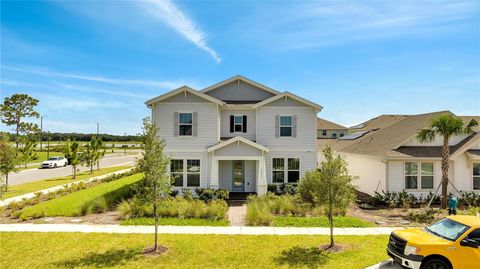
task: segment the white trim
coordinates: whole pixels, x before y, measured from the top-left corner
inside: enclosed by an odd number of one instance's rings
[[[200,91],[201,93],[205,93],[212,90],[216,89],[232,82],[237,81],[242,81],[246,83],[261,89],[265,91],[275,95],[280,94],[280,92],[266,86],[254,81],[240,75],[238,75],[217,83],[201,90]]]
[[[216,156],[211,158],[213,159],[211,160],[218,160],[216,161],[223,160],[262,160],[265,158],[262,156]]]
[[[435,162],[429,161],[428,160],[424,161],[408,161],[408,160],[403,162],[403,182],[404,190],[407,191],[411,192],[418,191],[430,191],[434,190],[435,186],[435,180],[436,178],[435,173],[436,171],[435,166]],[[416,176],[417,178],[417,188],[407,188],[406,185],[406,181],[405,166],[407,162],[411,163],[415,163],[417,166],[417,171],[416,175],[407,175],[410,176]],[[421,164],[423,163],[431,163],[433,168],[432,175],[432,188],[422,188],[422,173]],[[427,176],[429,175],[424,175]]]
[[[254,142],[246,138],[240,136],[236,136],[236,137],[221,142],[215,145],[208,148],[207,149],[208,152],[211,152],[228,145],[235,142],[242,142],[246,144],[256,148],[263,151],[268,152],[269,152],[269,148]]]
[[[293,115],[279,115],[279,130],[279,134],[278,138],[292,138],[293,136]],[[291,134],[288,136],[282,136],[281,132],[281,128],[284,127],[291,128]],[[291,124],[289,125],[283,125],[282,127],[281,120],[282,117],[290,117],[291,121]]]
[[[193,137],[193,124],[194,126],[193,117],[193,113],[195,112],[182,112],[178,111],[178,127],[177,125],[178,131],[178,137],[180,138],[189,137]],[[180,132],[180,128],[182,125],[185,126],[191,126],[191,134],[189,135],[182,135]],[[192,122],[190,123],[182,123],[180,122],[181,116],[181,114],[190,114]]]
[[[291,98],[299,102],[315,108],[317,113],[318,112],[320,111],[324,108],[322,106],[300,97],[289,92],[285,92],[264,100],[254,105],[253,108],[257,108],[277,100],[283,97],[286,98]]]
[[[179,88],[178,88],[159,96],[152,99],[146,101],[145,104],[150,107],[153,103],[159,102],[168,98],[176,95],[182,93],[186,94],[186,92],[188,92],[211,102],[221,105],[225,105],[225,102],[222,101],[198,91],[195,90],[187,86],[183,86]]]
[[[243,128],[243,117],[247,115],[232,114],[231,116],[235,117],[234,118],[233,123],[234,127],[233,129],[233,133],[244,133]],[[236,123],[235,120],[236,117],[240,117],[241,121],[241,123]],[[236,131],[235,125],[236,127],[236,125],[240,125],[241,126],[241,130],[240,131]]]

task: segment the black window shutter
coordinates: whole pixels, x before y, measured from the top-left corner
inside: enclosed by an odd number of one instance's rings
[[[246,133],[247,131],[247,116],[245,115],[243,115],[243,133]]]
[[[232,114],[230,117],[230,133],[233,133],[234,131],[234,117]]]

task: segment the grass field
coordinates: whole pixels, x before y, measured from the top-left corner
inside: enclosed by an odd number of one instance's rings
[[[278,259],[283,258],[282,251],[289,250],[296,246],[315,247],[328,243],[328,236],[274,236],[270,235],[254,236],[228,235],[159,235],[159,243],[168,247],[168,252],[164,255],[153,257],[139,254],[145,247],[153,245],[153,234],[130,234],[56,233],[2,233],[0,237],[0,268],[183,268],[290,268]],[[327,263],[318,268],[347,268],[352,269],[363,268],[386,259],[385,247],[388,241],[388,236],[336,236],[336,242],[346,247],[345,251],[331,255]],[[287,259],[300,268],[309,256],[287,255]]]
[[[27,163],[27,167],[34,163],[37,163],[42,162],[48,159],[47,156],[47,152],[43,152],[43,151],[41,152],[37,152],[37,159],[31,161]],[[65,155],[61,152],[57,152],[55,151],[49,153],[49,157],[62,156],[64,156]],[[24,163],[19,163],[20,166],[21,164],[21,168],[24,168]],[[19,152],[19,156],[21,159],[21,155]]]
[[[208,219],[190,218],[183,218],[185,219],[177,218],[159,218],[159,225],[185,226],[228,226],[229,224],[228,220],[212,220]],[[126,220],[121,222],[121,225],[154,225],[154,218],[131,218],[133,219]]]
[[[24,194],[41,190],[52,187],[90,178],[129,168],[129,166],[118,166],[116,167],[112,167],[95,170],[92,175],[88,171],[77,173],[76,179],[72,179],[71,175],[67,176],[48,179],[17,185],[9,186],[8,191],[4,193],[2,199],[4,199]]]
[[[126,177],[106,183],[102,183],[93,187],[79,191],[51,200],[27,208],[22,211],[21,218],[27,218],[37,216],[77,216],[81,215],[83,205],[90,202],[91,202],[97,198],[106,197],[106,200],[115,199],[124,194],[126,188],[130,185],[142,179],[142,174],[134,174],[134,175]]]
[[[298,217],[276,216],[273,221],[273,226],[278,227],[329,227],[328,218],[323,216],[321,217]],[[333,222],[335,227],[341,227],[339,228],[348,227],[374,227],[376,226],[372,223],[356,218],[346,216],[344,217],[334,217]]]

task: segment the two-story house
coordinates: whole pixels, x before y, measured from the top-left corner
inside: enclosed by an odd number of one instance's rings
[[[147,105],[152,111],[152,120],[159,129],[159,136],[166,140],[165,153],[171,157],[170,172],[176,179],[174,186],[181,188],[216,188],[227,189],[233,192],[255,192],[260,195],[266,193],[268,183],[296,183],[306,171],[313,169],[317,166],[316,129],[317,114],[323,107],[291,93],[278,91],[241,76],[236,76],[199,91],[184,86],[147,101]]]

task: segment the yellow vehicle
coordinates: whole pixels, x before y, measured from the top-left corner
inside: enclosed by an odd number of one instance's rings
[[[424,228],[416,228],[400,230],[392,232],[390,236],[387,248],[387,253],[397,263],[406,268],[423,269],[480,269],[480,217],[470,216],[458,216],[450,216],[442,220]]]

